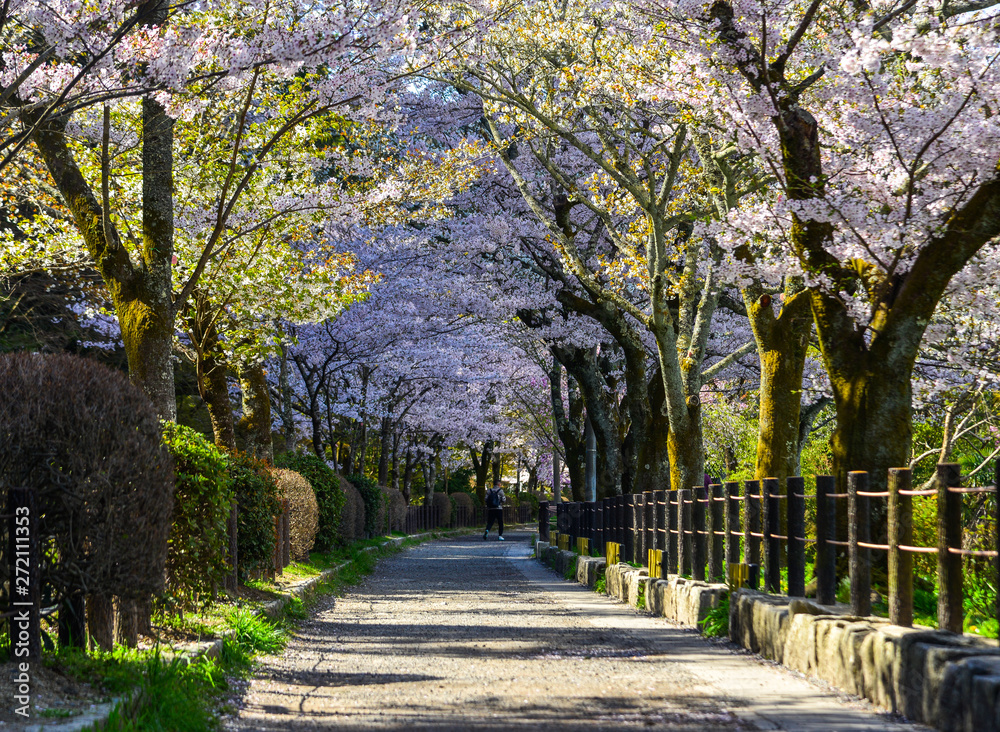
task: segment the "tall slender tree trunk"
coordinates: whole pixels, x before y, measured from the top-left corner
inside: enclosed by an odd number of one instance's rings
[[[476,493],[481,503],[485,500],[486,484],[492,458],[493,446],[493,440],[485,440],[481,454],[477,454],[474,444],[469,448],[475,473],[476,481]]]
[[[239,424],[246,435],[246,447],[248,452],[257,458],[269,463],[273,463],[273,453],[270,399],[264,366],[262,360],[239,365],[239,382],[242,393],[243,416]]]
[[[392,420],[388,417],[383,417],[381,421],[380,442],[380,449],[378,465],[377,479],[380,486],[385,486],[388,481],[389,464],[392,450]]]
[[[216,445],[231,450],[236,449],[235,423],[228,389],[227,370],[215,322],[215,312],[202,294],[195,293],[193,313],[188,320],[188,328],[195,347],[197,360],[196,367],[199,391],[209,413]]]
[[[290,382],[290,372],[288,364],[287,345],[282,343],[279,350],[279,384],[281,416],[285,451],[290,452],[294,451],[296,444],[292,402],[293,394]],[[313,433],[313,447],[318,457],[322,457],[321,421],[318,409],[314,408],[312,417]]]
[[[396,490],[400,490],[401,479],[400,470],[400,443],[401,437],[399,433],[395,432],[393,436],[392,461],[392,487]]]

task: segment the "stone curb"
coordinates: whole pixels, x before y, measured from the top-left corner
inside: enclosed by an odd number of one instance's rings
[[[996,641],[928,629],[895,627],[882,617],[851,617],[842,606],[828,607],[806,600],[740,589],[730,593],[729,639],[746,649],[803,674],[820,679],[845,692],[866,699],[879,707],[946,732],[987,732],[1000,730],[1000,651]],[[685,626],[698,628],[712,609],[717,608],[729,589],[726,585],[702,582],[674,576],[664,579],[648,578],[647,570],[622,563],[605,568],[603,559],[581,557],[538,541],[535,556],[564,575],[571,561],[577,561],[576,581],[592,587],[603,570],[607,595],[636,607],[640,587],[644,587],[644,610]]]

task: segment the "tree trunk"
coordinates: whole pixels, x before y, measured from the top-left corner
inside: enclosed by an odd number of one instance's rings
[[[402,483],[402,492],[408,506],[411,499],[411,491],[413,471],[416,462],[413,458],[411,449],[407,449],[405,460],[405,465]],[[433,480],[433,478],[425,479],[425,483],[428,480]],[[433,469],[429,471],[433,477]]]
[[[111,597],[106,595],[95,595],[87,596],[87,621],[92,650],[109,651],[113,649],[115,620],[114,619],[114,605]]]
[[[228,389],[227,370],[215,324],[215,313],[202,294],[196,293],[194,300],[194,313],[188,320],[188,329],[196,351],[196,369],[200,394],[208,409],[216,445],[231,450],[236,450],[235,423]]]
[[[385,486],[388,481],[389,462],[391,454],[392,428],[392,420],[388,417],[383,417],[381,422],[380,441],[380,449],[378,465],[377,479],[379,486]]]
[[[296,442],[292,404],[292,391],[288,364],[287,345],[282,343],[279,350],[279,385],[281,408],[280,418],[282,422],[284,442],[284,451],[289,452],[294,451]],[[318,457],[322,458],[321,420],[318,410],[314,408],[312,417],[313,427],[313,447]]]
[[[399,450],[400,436],[398,432],[393,433],[392,450],[392,488],[399,491],[401,478],[400,473],[400,463]]]
[[[831,377],[837,414],[836,425],[831,441],[833,467],[839,486],[846,486],[847,473],[856,469],[869,472],[870,491],[882,491],[886,489],[889,468],[907,466],[912,436],[911,417],[911,369],[891,369],[873,360],[871,366],[859,368],[848,374],[834,372]],[[877,529],[873,521],[873,535],[882,535],[884,527]],[[868,358],[859,359],[863,365]]]
[[[176,401],[172,356],[175,316],[172,294],[171,260],[173,252],[171,157],[172,123],[165,115],[156,113],[156,104],[150,100],[143,104],[143,141],[144,179],[142,264],[137,267],[121,242],[117,229],[104,220],[104,211],[78,167],[65,140],[66,118],[50,119],[38,126],[32,137],[60,194],[68,204],[87,249],[109,290],[120,327],[129,367],[130,379],[147,394],[162,419],[176,420]],[[163,187],[159,192],[151,190],[155,184]],[[29,115],[25,123],[34,123]]]
[[[688,489],[704,486],[704,464],[703,441],[700,408],[700,401],[696,399],[689,399],[686,424],[679,425],[672,423],[671,428],[667,433],[667,448],[671,469],[670,486],[674,489]]]
[[[115,609],[115,639],[117,644],[130,648],[137,647],[138,629],[136,601],[119,597],[114,599]]]
[[[492,466],[493,484],[499,483],[503,474],[503,455],[495,452],[492,457]]]
[[[783,487],[786,477],[797,475],[798,466],[801,397],[802,379],[812,322],[808,306],[808,294],[804,292],[791,294],[777,316],[774,315],[771,296],[756,289],[746,288],[744,298],[756,341],[761,370],[758,439],[756,457],[755,477],[759,480],[769,477],[777,477]]]
[[[474,445],[469,447],[475,473],[476,481],[476,493],[481,503],[485,500],[486,484],[492,458],[493,444],[492,440],[486,440],[481,454],[477,455],[476,450]]]
[[[240,365],[239,372],[239,382],[242,393],[243,416],[239,423],[246,436],[246,450],[255,457],[268,463],[273,463],[273,446],[272,442],[270,398],[262,360]]]

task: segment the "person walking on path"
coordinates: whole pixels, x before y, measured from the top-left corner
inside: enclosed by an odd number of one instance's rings
[[[504,541],[503,533],[504,529],[503,514],[503,507],[506,497],[498,480],[492,488],[488,490],[485,497],[486,513],[487,518],[486,529],[483,536],[483,541],[487,540],[489,532],[495,521],[498,523],[498,541]]]

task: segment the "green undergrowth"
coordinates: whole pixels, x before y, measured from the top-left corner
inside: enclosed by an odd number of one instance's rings
[[[606,585],[606,577],[602,573],[597,579],[594,586],[594,591],[601,594],[606,594],[607,590]]]
[[[636,603],[636,607],[640,609],[645,609],[646,606],[645,601],[646,586],[646,582],[640,581],[638,585],[638,589]]]
[[[730,601],[728,593],[720,601],[719,606],[711,609],[704,620],[700,622],[701,628],[701,633],[707,637],[728,637],[729,633],[729,619]]]
[[[567,568],[564,574],[564,578],[568,580],[576,580],[577,563],[577,559],[575,556],[573,560]]]

